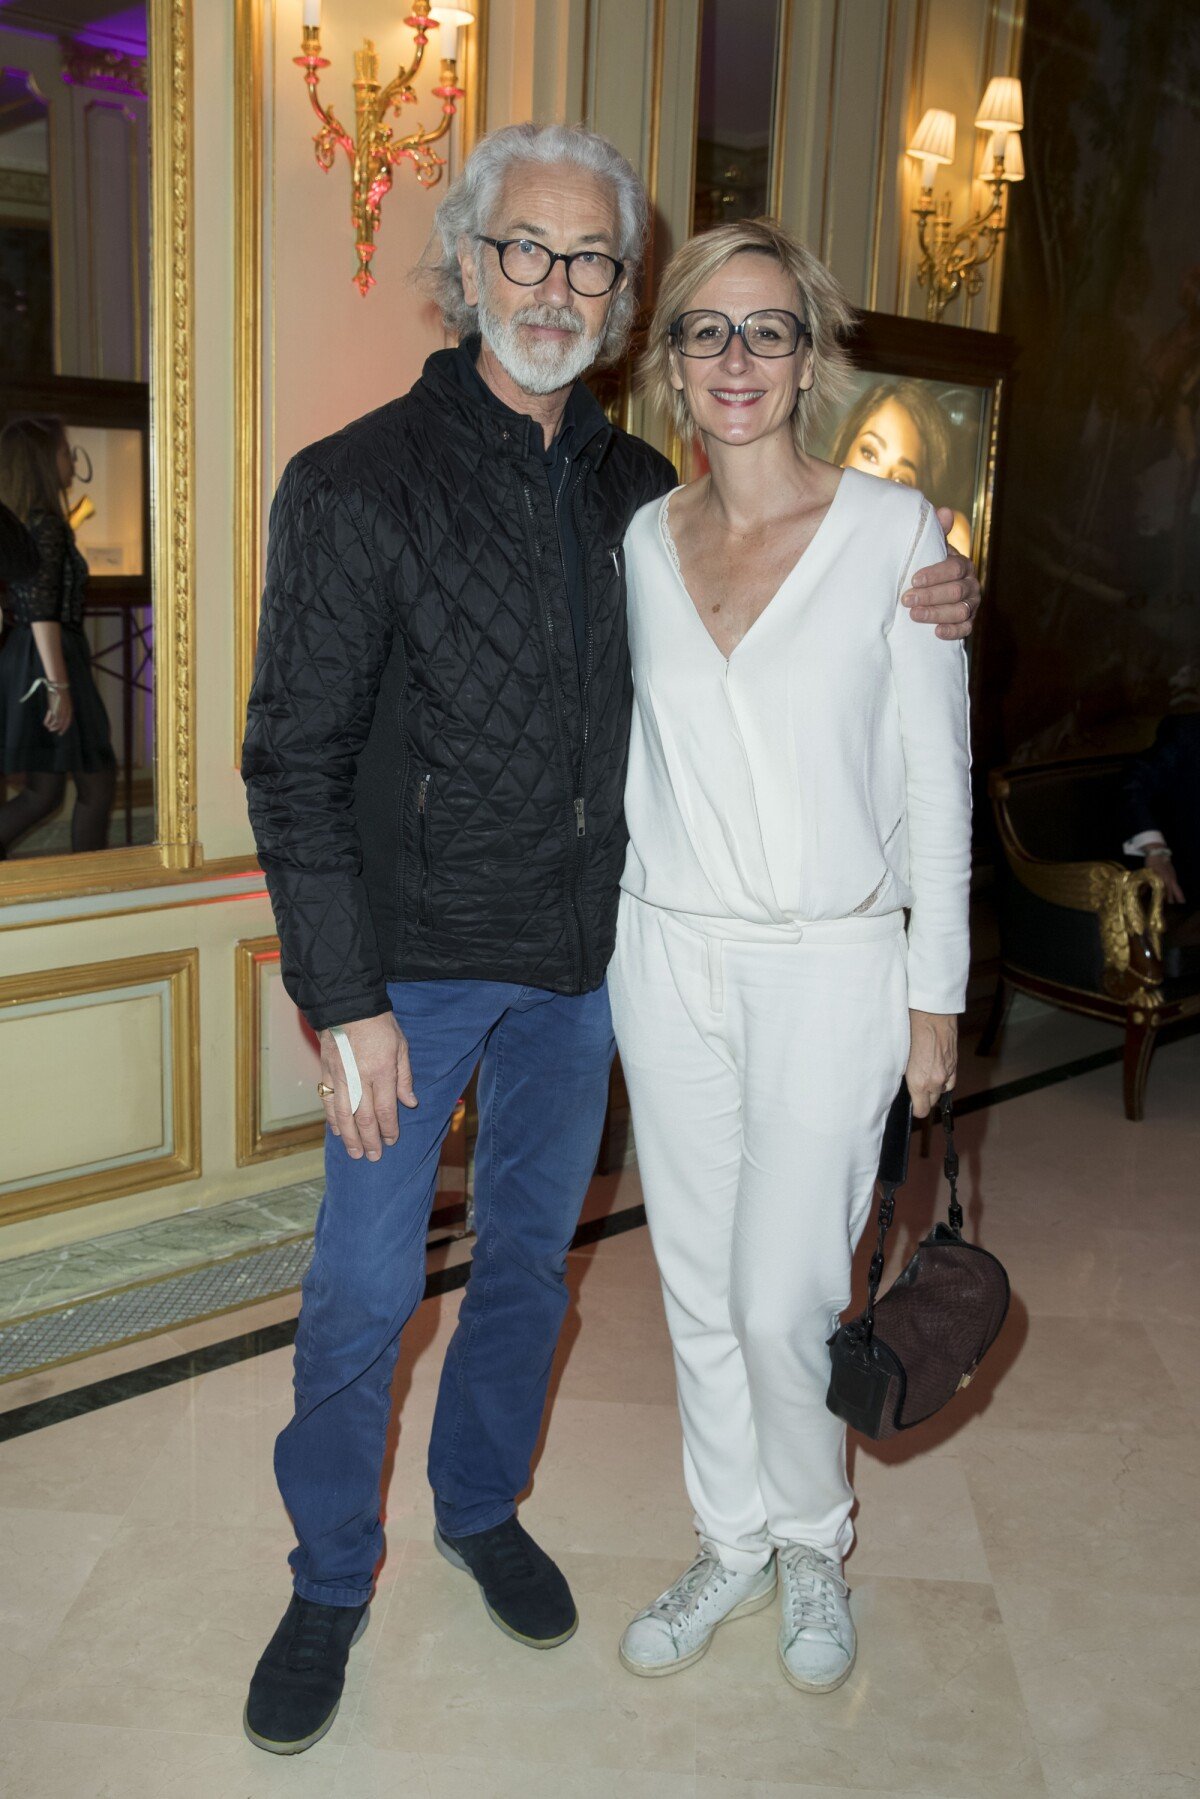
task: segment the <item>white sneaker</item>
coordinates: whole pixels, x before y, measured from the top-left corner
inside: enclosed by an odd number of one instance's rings
[[[706,1653],[716,1628],[727,1620],[759,1611],[771,1603],[777,1590],[774,1557],[764,1568],[753,1573],[740,1573],[723,1566],[714,1548],[702,1539],[701,1551],[687,1571],[648,1608],[633,1619],[623,1635],[619,1649],[620,1661],[629,1672],[642,1676],[668,1675],[694,1664]]]
[[[805,1544],[790,1544],[778,1551],[777,1560],[783,1593],[783,1619],[779,1639],[779,1659],[787,1680],[796,1688],[816,1694],[831,1691],[842,1684],[851,1672],[856,1656],[856,1637],[848,1602],[849,1590],[839,1563]]]

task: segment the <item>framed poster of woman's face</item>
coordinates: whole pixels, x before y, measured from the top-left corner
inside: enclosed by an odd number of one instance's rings
[[[955,514],[949,537],[951,547],[971,556],[982,515],[993,395],[986,389],[856,370],[852,395],[837,419],[815,447],[816,453],[837,465],[918,489],[938,507],[949,507]]]
[[[949,508],[954,516],[948,536],[952,548],[972,557],[982,578],[987,568],[993,519],[1003,391],[1013,358],[1009,340],[974,330],[866,313],[848,344],[854,368],[849,396],[813,442],[814,453],[835,464],[919,489],[935,506]]]

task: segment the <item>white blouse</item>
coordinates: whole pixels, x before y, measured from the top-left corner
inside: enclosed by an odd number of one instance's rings
[[[636,691],[625,806],[630,842],[622,886],[647,903],[695,917],[793,929],[807,922],[909,910],[908,955],[909,1004],[935,1013],[961,1011],[967,981],[971,811],[966,657],[961,642],[945,642],[898,603],[916,571],[941,560],[947,552],[932,506],[910,488],[846,469],[827,513],[802,557],[728,660],[710,637],[683,583],[668,524],[670,496],[639,509],[626,535],[630,642]]]

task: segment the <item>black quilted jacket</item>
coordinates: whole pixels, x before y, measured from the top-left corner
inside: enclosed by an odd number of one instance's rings
[[[586,668],[578,668],[553,508],[531,421],[489,406],[456,379],[446,351],[432,356],[411,392],[298,454],[287,466],[272,511],[267,577],[243,762],[251,818],[274,909],[286,988],[316,1030],[387,1010],[387,980],[484,979],[579,994],[599,986],[611,954],[625,838],[622,803],[631,697],[625,619],[623,534],[636,508],[674,485],[674,470],[656,451],[609,425],[590,395],[578,409],[576,523],[585,551],[589,622]]]

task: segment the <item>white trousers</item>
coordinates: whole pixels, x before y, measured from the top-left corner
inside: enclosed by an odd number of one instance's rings
[[[909,1034],[903,917],[859,918],[730,938],[624,894],[609,987],[619,1050],[629,1093],[648,1221],[659,1266],[676,1365],[686,1481],[698,1529],[730,1568],[752,1572],[767,1563],[773,1546],[799,1541],[841,1558],[853,1542],[843,1427],[824,1405],[829,1376],[828,1340],[849,1300],[852,1254],[869,1216],[885,1117],[907,1061]]]

